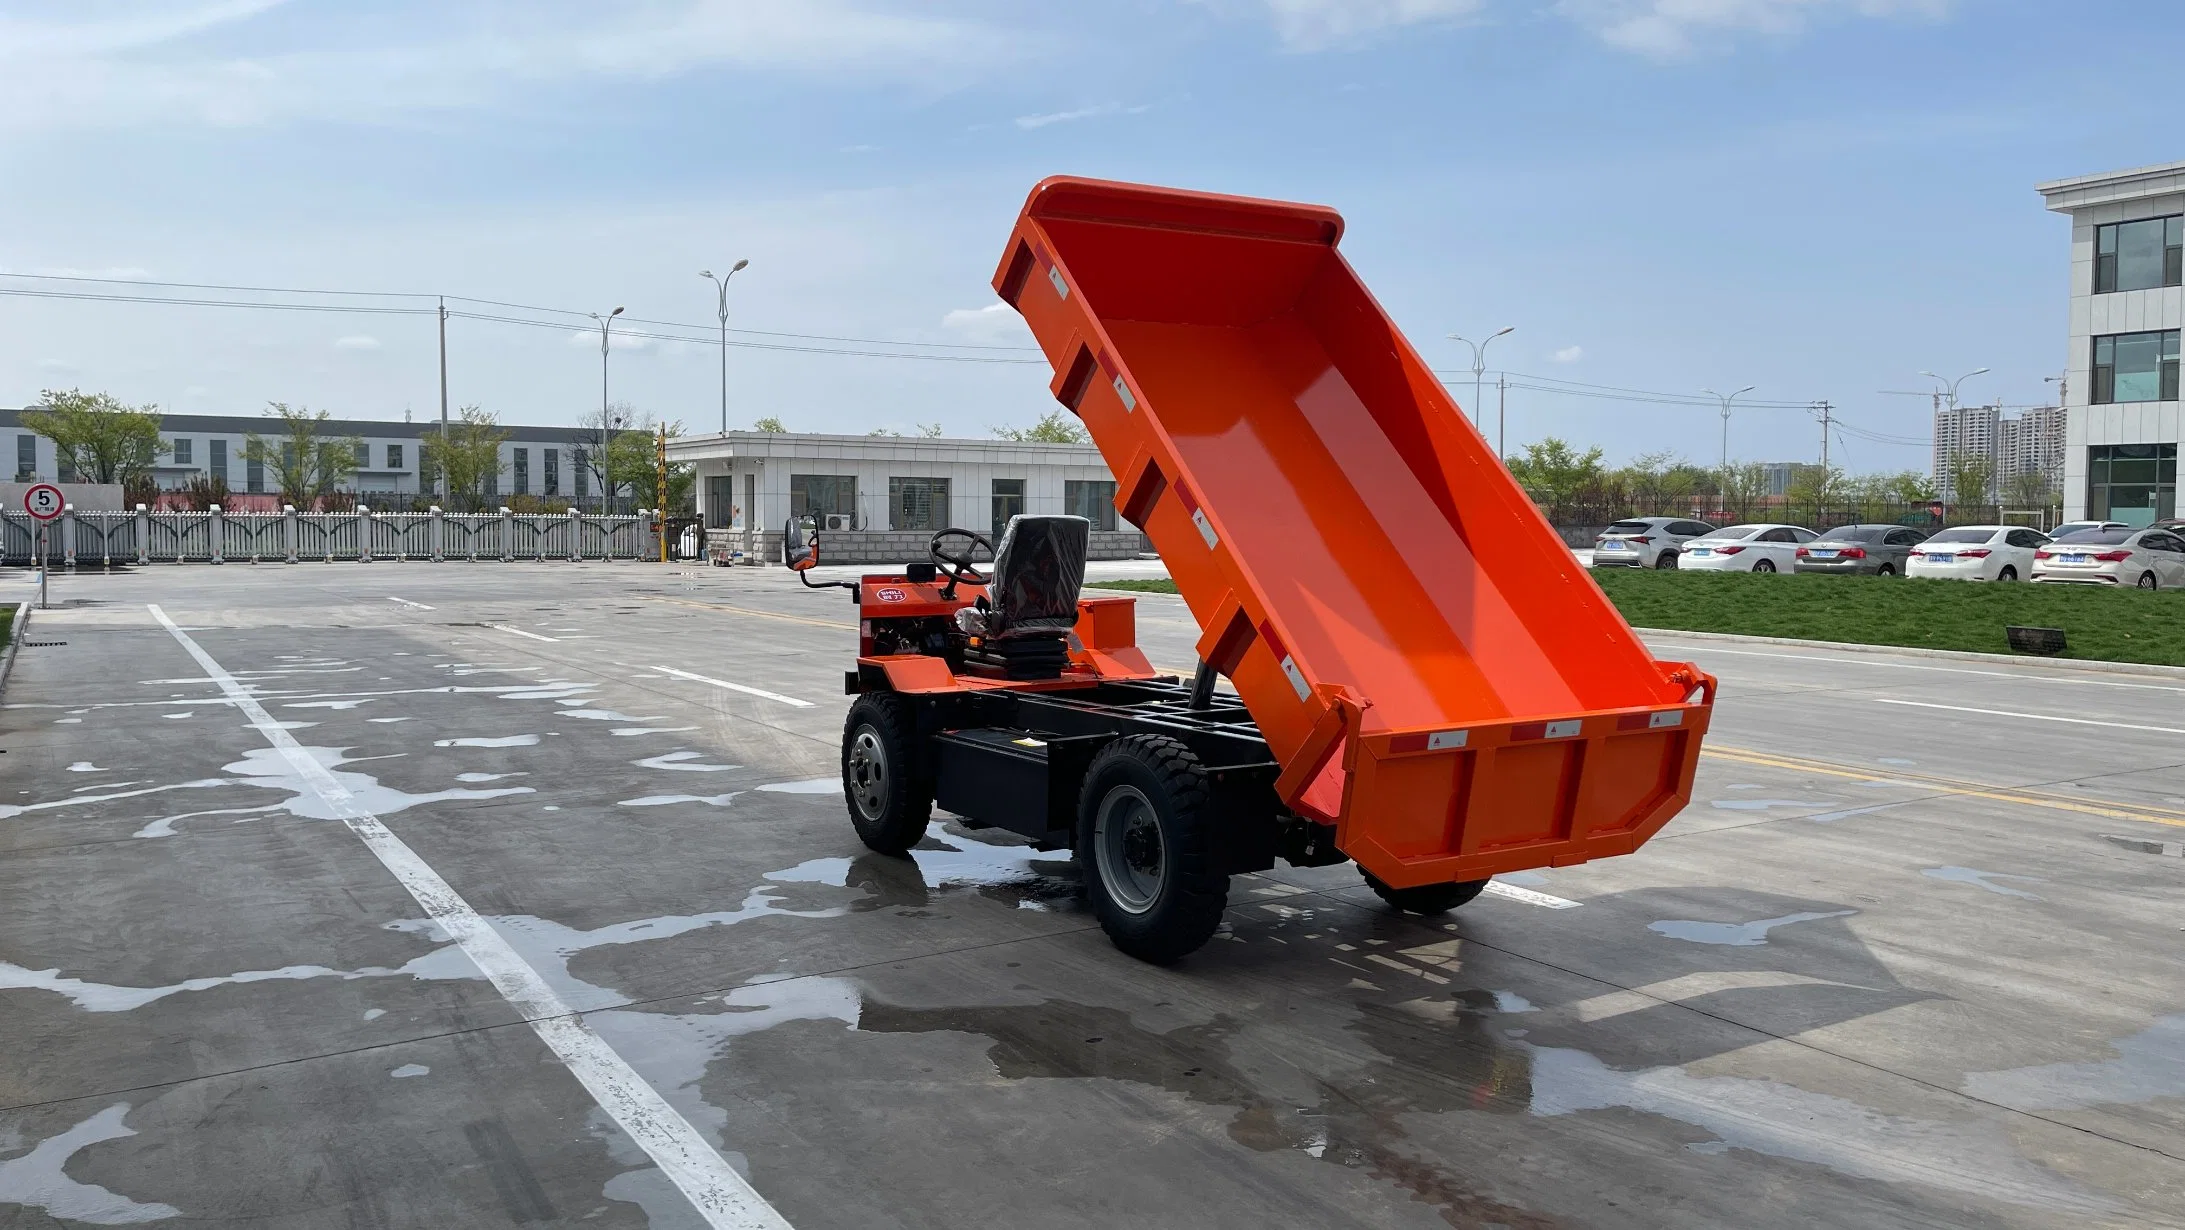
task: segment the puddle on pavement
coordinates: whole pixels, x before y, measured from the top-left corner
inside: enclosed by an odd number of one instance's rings
[[[66,1174],[66,1166],[77,1153],[94,1144],[134,1136],[138,1133],[123,1123],[131,1105],[120,1102],[43,1141],[21,1156],[0,1161],[0,1205],[16,1205],[42,1210],[54,1218],[103,1225],[135,1224],[179,1217],[182,1211],[162,1203],[141,1203],[101,1186],[80,1182]]]
[[[1932,879],[1971,885],[1991,893],[2036,901],[2044,900],[2036,894],[1995,882],[2001,880],[2015,880],[2027,883],[2044,883],[2040,878],[1991,872],[1956,866],[1942,866],[1922,869],[1921,874]]]
[[[765,879],[779,883],[812,883],[865,890],[867,899],[851,908],[858,910],[898,907],[918,908],[930,904],[933,892],[970,888],[1018,908],[1049,909],[1074,903],[1080,890],[1072,857],[1068,851],[1042,852],[1029,845],[998,844],[951,832],[945,821],[929,823],[926,834],[907,860],[870,853],[854,857],[823,857],[766,874]]]
[[[464,737],[435,740],[433,746],[441,748],[500,748],[536,746],[540,741],[538,734],[518,734],[498,737]]]
[[[2185,1098],[2185,1013],[2160,1017],[2144,1031],[2109,1042],[2114,1058],[2082,1062],[2067,1062],[1969,1074],[1959,1086],[1966,1094],[2022,1111],[2081,1110],[2100,1106],[2140,1104],[2159,1098]]]
[[[1665,937],[1703,944],[1748,947],[1767,944],[1769,932],[1776,928],[1805,922],[1850,916],[1858,912],[1849,909],[1829,912],[1800,912],[1778,917],[1742,923],[1728,923],[1693,920],[1661,920],[1649,924],[1648,929]]]
[[[761,792],[808,795],[841,794],[843,789],[841,777],[832,777],[764,784],[755,788]]]
[[[389,757],[349,758],[345,748],[305,747],[298,749],[326,770],[356,806],[383,818],[425,804],[455,801],[477,801],[535,792],[532,787],[521,786],[486,789],[457,788],[416,794],[383,785],[370,775],[341,767],[367,759],[384,759]],[[280,749],[268,747],[248,750],[244,759],[224,766],[223,771],[234,776],[212,780],[217,784],[247,785],[288,791],[292,797],[274,806],[302,819],[339,820],[345,816],[312,783],[306,782]],[[136,833],[140,837],[174,836],[173,822],[188,816],[164,817]]]
[[[626,807],[655,807],[686,803],[698,803],[716,807],[728,807],[743,791],[731,791],[720,795],[702,796],[683,794],[656,795],[618,801],[617,806]]]
[[[701,759],[708,753],[686,750],[680,750],[630,762],[640,767],[674,771],[695,772],[711,772],[730,771],[741,768],[741,765],[711,762]]]

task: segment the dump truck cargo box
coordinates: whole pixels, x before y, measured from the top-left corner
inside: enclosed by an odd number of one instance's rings
[[[1336,827],[1338,846],[1384,882],[1398,887],[1474,879],[1526,867],[1569,864],[1633,850],[1687,803],[1715,681],[1692,666],[1654,660],[1337,251],[1343,220],[1325,207],[1054,177],[1032,190],[995,277],[996,290],[1023,315],[1054,370],[1053,395],[1081,418],[1118,479],[1117,510],[1151,537],[1201,628],[1200,657],[1230,678],[1283,768],[1277,792],[1297,814]]]

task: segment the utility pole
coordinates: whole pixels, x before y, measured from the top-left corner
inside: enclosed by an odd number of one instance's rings
[[[667,427],[662,423],[657,426],[656,447],[656,515],[659,527],[657,533],[660,551],[660,562],[664,564],[670,559],[666,536],[667,530],[667,482],[668,478],[667,455]]]
[[[1484,341],[1476,343],[1454,333],[1448,335],[1449,339],[1462,342],[1472,348],[1472,361],[1471,366],[1475,379],[1474,399],[1471,408],[1471,418],[1476,429],[1480,423],[1479,405],[1484,369],[1484,353],[1486,346],[1496,339],[1514,331],[1514,326],[1508,326],[1487,337]]]
[[[1829,438],[1831,423],[1832,406],[1829,401],[1823,400],[1814,404],[1819,413],[1821,425],[1821,444],[1820,463],[1825,478],[1829,465]]]
[[[447,472],[445,468],[446,452],[448,444],[448,406],[446,332],[447,312],[443,296],[439,301],[438,315],[439,331],[440,425],[441,463],[438,476],[439,499],[442,507],[450,505]]]
[[[1507,458],[1506,439],[1506,404],[1507,372],[1498,373],[1498,437],[1497,441],[1498,457],[1506,463]]]
[[[1723,511],[1727,513],[1727,500],[1730,483],[1729,476],[1727,437],[1731,411],[1731,404],[1735,398],[1753,390],[1756,386],[1746,386],[1726,395],[1707,388],[1701,391],[1718,398],[1721,404],[1721,477],[1720,500]]]
[[[611,320],[624,312],[623,306],[618,306],[604,318],[592,313],[592,317],[601,327],[602,389],[599,472],[601,477],[601,512],[604,516],[612,511],[611,503],[612,485],[611,476],[610,437],[611,417],[608,399],[608,362]]]
[[[718,293],[717,316],[719,324],[721,433],[725,435],[729,429],[727,407],[727,364],[726,321],[728,317],[726,295],[728,280],[749,265],[748,259],[739,259],[730,269],[728,274],[717,277],[709,270],[701,271],[701,275],[717,285]]]

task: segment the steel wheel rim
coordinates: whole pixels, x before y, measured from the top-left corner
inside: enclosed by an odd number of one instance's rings
[[[2140,589],[2153,590],[2158,587],[2158,582],[2152,574],[2144,574],[2138,584]]]
[[[1109,896],[1116,906],[1132,916],[1150,912],[1161,896],[1168,867],[1164,838],[1154,808],[1146,795],[1134,786],[1123,785],[1110,790],[1098,806],[1093,836],[1097,869]]]
[[[874,728],[862,726],[853,738],[849,761],[848,784],[852,799],[860,814],[868,820],[877,821],[884,817],[887,805],[889,778],[885,748]]]

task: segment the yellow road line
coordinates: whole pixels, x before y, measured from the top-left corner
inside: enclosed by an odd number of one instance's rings
[[[773,619],[833,629],[854,629],[858,626],[855,622],[828,621],[784,613],[741,607],[732,605],[654,595],[635,595],[641,600],[679,605],[700,609]]]
[[[1905,782],[1951,795],[2185,828],[2185,812],[2152,807],[2138,809],[2103,805],[2039,790],[1995,787],[1929,775],[1897,772],[1877,773],[1824,762],[1736,748],[1706,747],[1701,751],[1704,757],[1760,766],[1874,782]]]

